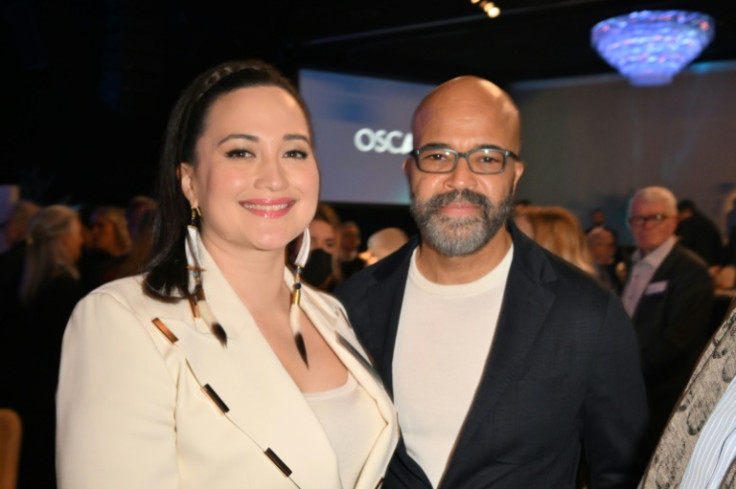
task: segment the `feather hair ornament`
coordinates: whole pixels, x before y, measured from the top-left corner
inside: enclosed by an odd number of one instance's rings
[[[305,342],[302,334],[300,322],[300,309],[299,305],[300,301],[302,284],[301,281],[301,274],[307,262],[309,255],[311,243],[311,239],[308,227],[304,231],[300,248],[294,263],[295,267],[294,278],[294,289],[292,293],[292,299],[290,307],[289,316],[290,325],[295,339],[297,349],[306,366],[309,367]]]
[[[200,255],[199,244],[199,231],[195,223],[200,210],[192,208],[192,224],[188,224],[185,244],[187,261],[187,268],[191,274],[193,281],[193,286],[190,292],[190,297],[194,302],[201,317],[209,327],[212,333],[224,347],[227,343],[227,336],[224,329],[214,316],[210,307],[206,300],[202,284],[202,269],[199,259]]]

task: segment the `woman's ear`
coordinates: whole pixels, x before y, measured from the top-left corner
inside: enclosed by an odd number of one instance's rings
[[[192,208],[198,207],[198,201],[197,194],[194,183],[194,168],[191,164],[183,162],[177,168],[177,175],[181,185],[182,192],[189,202]]]

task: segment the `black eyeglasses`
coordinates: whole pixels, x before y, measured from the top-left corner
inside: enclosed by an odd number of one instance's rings
[[[413,157],[419,170],[428,173],[442,174],[450,173],[455,169],[460,158],[465,158],[472,172],[478,174],[497,174],[503,172],[509,156],[519,161],[520,157],[510,150],[498,148],[479,148],[463,153],[444,147],[427,146],[422,148],[412,150],[409,155]]]
[[[632,227],[640,227],[644,226],[648,222],[652,221],[655,225],[660,223],[671,216],[666,215],[668,214],[656,213],[658,214],[647,215],[643,215],[631,216],[628,220],[629,225]]]

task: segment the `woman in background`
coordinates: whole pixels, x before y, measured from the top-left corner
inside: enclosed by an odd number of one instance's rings
[[[575,215],[566,209],[556,206],[527,206],[515,214],[514,220],[520,230],[526,234],[544,248],[594,276],[595,270],[583,229]]]
[[[294,274],[284,263],[286,245],[306,230],[317,208],[319,177],[306,107],[292,85],[272,67],[257,61],[224,63],[198,76],[181,95],[169,118],[159,175],[159,206],[151,264],[145,274],[112,282],[89,294],[73,313],[64,338],[58,396],[58,478],[62,489],[311,488],[315,489],[374,488],[379,484],[398,439],[395,411],[336,300],[301,284],[300,277],[311,243],[305,231]]]
[[[54,397],[57,383],[60,352],[64,329],[73,309],[84,293],[76,266],[81,253],[83,239],[80,220],[75,210],[63,205],[52,205],[42,209],[32,217],[27,230],[25,260],[19,293],[22,311],[20,324],[11,325],[10,337],[2,352],[10,366],[4,374],[8,381],[10,406],[17,410],[23,422],[23,440],[19,471],[19,488],[55,488],[54,465]]]

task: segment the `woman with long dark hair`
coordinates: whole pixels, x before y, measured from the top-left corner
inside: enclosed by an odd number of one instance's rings
[[[270,65],[253,61],[224,63],[198,76],[181,95],[170,116],[160,168],[159,208],[150,267],[145,274],[112,282],[93,292],[79,304],[68,325],[63,347],[58,398],[58,474],[61,488],[316,488],[374,488],[380,482],[398,437],[395,412],[336,300],[300,283],[310,241],[306,236],[294,270],[284,266],[286,245],[306,230],[318,204],[319,176],[306,107],[292,85]]]

